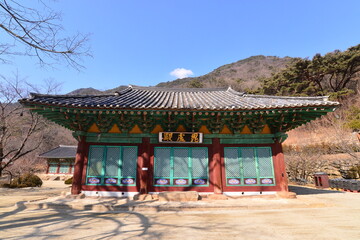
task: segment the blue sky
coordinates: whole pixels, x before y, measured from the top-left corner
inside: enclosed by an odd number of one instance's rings
[[[62,0],[51,3],[53,9],[63,13],[63,26],[69,36],[78,32],[91,34],[90,41],[93,57],[84,59],[83,65],[87,68],[80,72],[65,66],[57,66],[57,69],[43,68],[39,67],[36,60],[22,57],[15,58],[12,65],[0,65],[0,73],[7,76],[17,71],[23,77],[36,85],[48,77],[63,83],[61,92],[66,93],[78,88],[91,87],[102,90],[130,84],[145,86],[155,85],[160,82],[175,80],[176,76],[169,74],[177,68],[183,68],[195,76],[203,75],[222,65],[234,62],[255,55],[310,57],[317,53],[324,53],[338,49],[343,50],[360,43],[360,1],[304,0],[299,1],[243,0],[235,0],[211,1],[198,0],[126,1]],[[28,6],[34,1],[26,1]],[[0,31],[0,38],[5,33]]]

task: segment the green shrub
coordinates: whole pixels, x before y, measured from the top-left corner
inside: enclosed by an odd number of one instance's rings
[[[30,173],[26,173],[17,178],[16,178],[11,182],[10,187],[12,188],[16,188],[33,187],[41,187],[43,182],[42,181],[39,177],[35,175]]]
[[[350,175],[352,179],[356,179],[359,178],[360,172],[360,165],[356,166],[353,166],[353,167],[349,169]]]
[[[64,181],[65,184],[72,184],[73,180],[73,177],[70,178]]]
[[[2,183],[1,185],[0,183],[0,187],[3,188],[9,188],[10,186],[10,184],[8,183]]]
[[[353,130],[354,131],[360,131],[360,108],[354,105],[350,107],[349,110],[346,111],[347,115],[347,121],[346,126]]]
[[[358,179],[360,175],[360,165],[356,165],[358,166],[354,166],[347,170],[344,170],[340,171],[343,178],[348,179]]]

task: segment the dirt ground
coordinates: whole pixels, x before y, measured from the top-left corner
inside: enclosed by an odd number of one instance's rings
[[[5,188],[0,188],[0,210],[5,207],[10,207],[14,206],[17,202],[22,201],[32,201],[44,199],[51,197],[60,195],[64,191],[70,191],[70,186],[64,184],[64,181],[43,181],[43,184],[41,188],[36,188],[38,187],[32,188],[13,189]]]
[[[319,203],[318,207],[304,208],[293,207],[278,209],[227,210],[205,211],[124,212],[115,212],[97,213],[86,211],[44,209],[40,210],[27,210],[22,203],[10,206],[15,201],[39,199],[59,193],[64,190],[66,186],[47,187],[45,183],[44,190],[27,189],[18,192],[0,191],[0,239],[182,239],[249,239],[253,240],[282,239],[322,239],[326,240],[345,239],[360,239],[360,193],[346,193],[331,191],[318,190],[300,187],[292,187],[292,191],[298,192],[298,201]]]

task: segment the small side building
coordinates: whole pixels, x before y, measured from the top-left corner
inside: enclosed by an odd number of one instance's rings
[[[74,166],[77,147],[78,146],[76,146],[59,145],[59,146],[47,152],[41,154],[41,155],[38,156],[47,160],[47,167],[46,174],[55,175],[72,175],[74,172]]]

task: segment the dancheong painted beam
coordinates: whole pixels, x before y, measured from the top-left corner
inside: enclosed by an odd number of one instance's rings
[[[286,138],[286,132],[333,111],[339,103],[330,101],[325,97],[284,97],[251,95],[234,91],[230,88],[218,89],[169,89],[130,86],[125,90],[109,95],[76,96],[68,95],[50,95],[32,94],[30,98],[22,99],[19,102],[31,110],[60,125],[72,130],[79,142],[76,157],[72,194],[83,192],[88,195],[123,196],[141,193],[155,193],[165,191],[197,191],[203,193],[228,194],[270,194],[279,191],[287,191],[287,180],[281,144]]]

